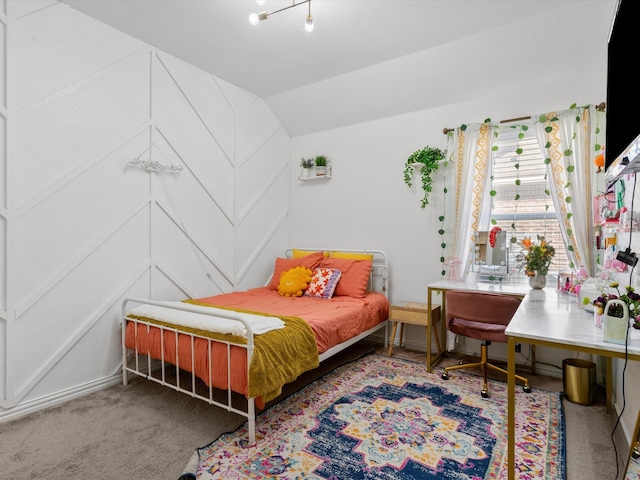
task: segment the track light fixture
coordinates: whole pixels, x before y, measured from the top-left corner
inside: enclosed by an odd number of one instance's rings
[[[296,3],[296,1],[292,0],[292,4],[286,7],[270,12],[265,11],[258,13],[252,13],[249,17],[249,21],[252,25],[256,25],[262,21],[267,19],[269,16],[294,7],[307,3],[308,5],[308,14],[306,18],[305,25],[305,29],[308,33],[314,30],[313,18],[311,14],[311,0],[303,0]],[[265,0],[257,0],[258,5],[265,5]]]

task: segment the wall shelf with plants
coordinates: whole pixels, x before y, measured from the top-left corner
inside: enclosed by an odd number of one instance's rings
[[[317,181],[332,178],[332,167],[328,163],[328,158],[323,155],[319,155],[314,158],[310,158],[308,159],[302,158],[300,163],[301,173],[298,178],[298,180],[306,182],[307,181]]]

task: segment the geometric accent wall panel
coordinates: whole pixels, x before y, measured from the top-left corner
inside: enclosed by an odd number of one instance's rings
[[[6,111],[7,103],[6,80],[6,65],[7,61],[6,54],[6,39],[7,31],[6,24],[0,20],[0,59],[1,71],[2,75],[0,75],[0,104]],[[7,145],[3,141],[0,145]]]
[[[157,57],[159,61],[173,78],[174,82],[184,96],[184,101],[188,102],[194,112],[200,119],[202,124],[208,131],[228,160],[232,163],[234,156],[235,110],[226,95],[224,82],[212,75],[188,64],[183,61],[163,52],[158,52]]]
[[[22,16],[8,31],[14,37],[6,42],[12,62],[0,55],[3,68],[13,64],[13,70],[0,77],[18,79],[5,102],[16,109],[0,104],[0,139],[3,145],[12,131],[10,154],[0,151],[0,180],[11,197],[0,200],[0,335],[10,335],[0,347],[0,417],[33,401],[43,404],[68,392],[112,382],[121,362],[120,336],[120,302],[125,295],[171,300],[212,295],[265,283],[275,260],[289,246],[290,140],[262,99],[54,1],[10,2],[10,6]],[[127,166],[128,161],[139,159],[183,166],[178,176]],[[5,25],[0,21],[0,44],[4,41]],[[4,283],[10,274],[12,290]],[[30,347],[8,349],[7,344]],[[16,239],[7,250],[7,238]]]
[[[79,82],[88,79],[138,51],[148,51],[148,45],[130,36],[126,36],[102,23],[98,22],[87,23],[86,16],[62,4],[49,9],[50,15],[33,16],[28,22],[22,22],[21,28],[17,29],[15,42],[19,47],[19,53],[16,58],[18,75],[16,80],[16,108],[23,108]],[[73,55],[68,55],[61,64],[60,52],[73,51]],[[34,3],[30,1],[17,3]],[[78,49],[79,44],[84,48]]]
[[[19,112],[16,122],[16,156],[22,160],[16,163],[16,205],[21,206],[68,175],[98,154],[107,152],[110,147],[149,119],[149,57],[143,52],[116,64],[92,78],[90,82],[84,82],[36,107]]]
[[[91,255],[96,243],[100,242],[130,211],[133,206],[141,203],[148,194],[147,180],[143,177],[123,170],[119,165],[126,149],[142,151],[148,143],[148,134],[142,132],[117,149],[66,182],[63,186],[52,192],[42,201],[20,215],[16,221],[16,302],[19,313],[24,308],[23,303],[37,301],[32,297],[53,281],[60,281],[66,270],[79,260],[77,256]]]

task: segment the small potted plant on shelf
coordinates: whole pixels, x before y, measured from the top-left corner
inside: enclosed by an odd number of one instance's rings
[[[404,181],[410,188],[413,184],[413,176],[416,171],[419,171],[421,178],[422,188],[424,192],[424,196],[421,201],[421,206],[423,210],[428,203],[428,198],[429,194],[432,190],[432,174],[438,170],[440,164],[445,158],[445,153],[438,148],[426,146],[422,149],[417,151],[410,155],[406,161],[404,169]]]
[[[326,156],[322,155],[315,156],[316,174],[318,176],[322,176],[326,175],[327,169],[327,162],[328,160]]]
[[[314,159],[306,159],[303,157],[300,164],[301,168],[302,168],[303,176],[308,177],[315,176],[315,169],[316,165]]]

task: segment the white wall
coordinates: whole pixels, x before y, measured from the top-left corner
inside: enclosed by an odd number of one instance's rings
[[[0,27],[8,49],[0,48],[2,106],[0,116],[3,148],[0,152],[0,246],[0,417],[7,418],[119,380],[121,358],[119,318],[120,301],[126,296],[177,299],[206,296],[265,283],[276,257],[289,246],[289,138],[262,99],[54,1],[10,1],[1,3]],[[178,177],[125,167],[126,160],[140,157],[184,166]]]
[[[434,187],[428,208],[420,209],[421,188],[408,189],[403,181],[403,163],[412,152],[427,145],[445,148],[447,143],[442,129],[491,119],[495,121],[568,108],[572,104],[596,104],[606,100],[606,45],[613,12],[611,2],[588,2],[562,9],[557,16],[541,23],[513,25],[387,63],[389,69],[397,68],[399,63],[432,69],[433,80],[424,84],[425,91],[435,88],[442,89],[442,98],[450,98],[453,89],[459,94],[449,104],[394,117],[292,138],[292,245],[332,245],[383,249],[388,253],[391,266],[391,301],[407,300],[426,302],[426,285],[441,278],[439,220],[440,214],[451,215],[454,199],[450,189],[445,201],[442,188]],[[300,158],[325,154],[333,161],[333,178],[322,183],[297,182],[296,164]],[[368,75],[379,75],[386,70],[384,64],[353,75],[315,84],[309,92],[295,92],[307,97],[314,90],[326,93],[339,81],[345,90],[358,87]],[[538,372],[561,377],[562,359],[576,355],[568,351],[538,347]],[[426,350],[424,328],[408,326],[408,346],[420,350]],[[631,399],[638,390],[639,371],[629,368],[626,395]],[[627,412],[623,426],[629,439],[638,409],[636,404],[631,413]],[[456,349],[470,353],[479,352],[479,342],[467,339]],[[495,343],[491,348],[491,356],[506,359],[506,347]],[[446,243],[453,244],[449,228]],[[523,345],[523,354],[528,355],[528,348]],[[451,87],[446,84],[451,75]]]

